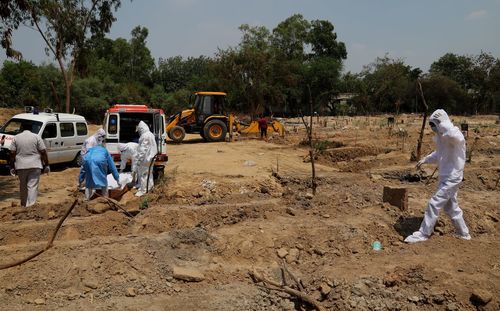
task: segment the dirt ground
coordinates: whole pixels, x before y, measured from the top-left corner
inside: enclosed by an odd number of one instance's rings
[[[283,292],[269,290],[253,282],[248,272],[256,271],[280,283],[282,262],[301,282],[304,292],[330,310],[500,310],[500,242],[499,236],[500,166],[500,125],[495,124],[495,116],[455,117],[456,124],[465,120],[469,123],[468,148],[472,150],[472,161],[467,165],[458,198],[473,238],[470,242],[454,238],[452,224],[443,212],[431,240],[413,246],[402,243],[405,236],[418,229],[427,202],[438,184],[435,178],[428,180],[435,167],[429,166],[418,173],[409,157],[416,144],[421,120],[416,114],[397,117],[394,127],[387,127],[387,117],[315,118],[317,193],[314,197],[310,189],[311,163],[304,140],[305,132],[300,120],[286,120],[287,138],[272,137],[268,142],[245,137],[230,143],[206,143],[192,134],[184,144],[168,146],[169,161],[164,177],[147,196],[137,200],[130,191],[119,201],[134,216],[130,217],[102,201],[80,202],[61,228],[52,248],[29,262],[0,272],[0,310],[313,310],[310,306]],[[60,165],[41,178],[39,204],[24,211],[18,205],[18,183],[15,177],[0,175],[0,265],[20,259],[44,247],[59,219],[74,200],[83,196],[75,191],[78,168]],[[409,208],[403,211],[381,200],[384,186],[403,187],[409,190]],[[432,134],[427,129],[422,150],[425,155],[432,149]],[[372,247],[373,241],[381,241],[382,249],[376,252]],[[288,275],[286,283],[296,289],[296,284]]]

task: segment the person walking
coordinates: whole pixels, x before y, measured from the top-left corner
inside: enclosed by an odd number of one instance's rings
[[[154,134],[150,130],[148,126],[144,121],[140,121],[137,127],[137,131],[140,135],[136,156],[136,167],[138,183],[138,190],[134,196],[141,197],[153,188],[153,174],[149,170],[152,161],[157,153],[157,147],[156,140]]]
[[[463,177],[466,153],[466,144],[465,139],[458,127],[454,126],[446,112],[442,109],[438,109],[431,114],[429,121],[429,125],[435,134],[436,149],[417,163],[418,170],[423,164],[430,163],[434,163],[438,165],[439,179],[439,183],[437,191],[430,199],[421,224],[420,229],[405,239],[405,243],[415,243],[427,240],[432,234],[439,215],[440,210],[443,209],[451,219],[456,231],[457,236],[462,239],[467,240],[471,239],[468,228],[463,218],[463,213],[458,204],[457,195],[458,189]]]
[[[89,201],[98,189],[103,196],[108,196],[108,188],[107,175],[111,174],[121,188],[119,174],[113,160],[107,149],[100,145],[99,145],[89,149],[84,157],[79,177],[79,183],[81,184],[85,181],[85,198]]]
[[[15,136],[10,147],[10,162],[11,174],[18,176],[20,184],[20,199],[22,207],[29,207],[35,204],[37,200],[39,180],[42,171],[46,172],[50,171],[46,149],[42,139],[37,135],[26,129],[21,124],[21,132]]]
[[[261,116],[258,121],[258,125],[260,130],[260,138],[263,139],[265,138],[267,141],[267,129],[268,125],[267,120],[264,116]]]

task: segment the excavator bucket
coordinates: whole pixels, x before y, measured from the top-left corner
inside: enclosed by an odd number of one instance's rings
[[[260,133],[258,122],[259,121],[252,121],[251,123],[247,125],[240,123],[240,128],[239,132],[244,135],[253,134],[259,135]],[[268,123],[267,132],[268,135],[272,135],[276,132],[279,136],[284,137],[285,132],[283,124],[277,120],[274,120]]]

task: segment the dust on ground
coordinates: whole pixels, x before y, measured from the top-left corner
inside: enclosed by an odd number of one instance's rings
[[[397,117],[394,127],[389,128],[385,117],[335,117],[314,119],[318,194],[312,197],[310,189],[310,160],[304,139],[305,131],[299,119],[286,120],[288,134],[285,138],[271,137],[268,142],[244,137],[232,143],[204,143],[197,135],[190,135],[184,144],[168,146],[169,161],[165,176],[148,196],[138,199],[129,191],[120,202],[134,218],[101,200],[80,203],[65,222],[51,249],[23,265],[0,271],[0,310],[310,310],[309,306],[286,294],[257,287],[248,275],[253,269],[280,283],[282,262],[303,282],[305,292],[330,310],[498,310],[500,301],[499,224],[500,128],[493,115],[467,118],[469,125],[468,147],[472,150],[472,162],[466,166],[465,177],[459,192],[459,201],[474,239],[467,241],[455,239],[450,221],[443,212],[430,241],[409,246],[402,242],[405,236],[418,229],[427,201],[437,185],[435,178],[428,181],[434,168],[428,165],[422,173],[416,171],[410,157],[415,148],[421,120],[416,114]],[[10,176],[0,176],[0,264],[14,261],[43,248],[58,221],[75,198],[82,196],[75,191],[78,168],[61,165],[41,178],[39,202],[36,207],[25,210],[18,207],[18,181]],[[381,201],[384,185],[409,188],[409,208],[404,211]],[[426,132],[422,149],[425,155],[432,147],[432,134]],[[371,244],[380,240],[383,250],[374,252]],[[456,125],[465,118],[455,118]]]

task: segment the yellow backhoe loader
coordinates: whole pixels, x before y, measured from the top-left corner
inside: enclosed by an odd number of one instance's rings
[[[224,110],[227,94],[223,92],[196,92],[194,95],[194,101],[192,104],[192,108],[184,110],[170,117],[166,127],[166,131],[169,138],[176,143],[182,142],[186,133],[193,133],[200,134],[203,139],[210,142],[224,141],[229,131],[229,138],[232,139],[233,133],[236,132],[243,134],[258,134],[259,130],[257,121],[253,121],[249,124],[245,124],[236,119],[232,113],[228,113]],[[284,137],[284,127],[279,121],[275,120],[268,123],[268,134],[277,133]]]

